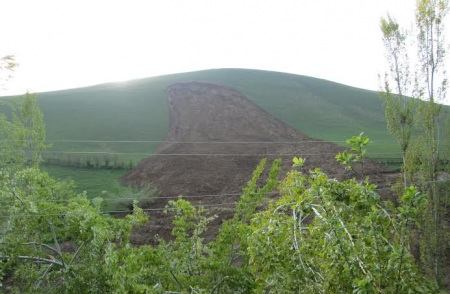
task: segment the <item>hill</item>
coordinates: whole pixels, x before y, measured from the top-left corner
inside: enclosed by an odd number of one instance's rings
[[[219,215],[218,222],[230,215],[242,189],[261,159],[268,158],[269,162],[277,158],[282,158],[282,173],[292,169],[292,157],[296,155],[306,158],[305,170],[319,167],[332,177],[342,179],[351,177],[352,173],[338,164],[334,156],[345,149],[332,143],[319,140],[314,140],[277,119],[263,110],[240,93],[233,89],[209,83],[185,82],[169,86],[167,92],[170,111],[170,129],[165,142],[154,155],[142,161],[138,167],[122,178],[124,183],[142,187],[151,182],[157,187],[159,197],[154,202],[146,207],[151,209],[151,221],[142,227],[134,236],[136,243],[147,243],[152,241],[154,235],[169,236],[171,225],[171,219],[158,211],[164,209],[169,199],[176,199],[179,195],[183,195],[196,205],[204,205],[211,208],[214,214]],[[365,172],[374,182],[386,184],[388,176],[384,166],[369,160],[365,164]]]
[[[163,141],[169,129],[169,110],[166,99],[166,88],[173,83],[187,81],[202,81],[230,87],[239,91],[263,109],[289,125],[311,137],[331,141],[341,141],[362,131],[381,144],[373,144],[370,150],[373,157],[398,157],[396,145],[386,133],[383,108],[376,92],[368,91],[314,78],[289,74],[254,70],[234,69],[218,69],[170,75],[61,91],[38,93],[38,100],[45,116],[47,128],[47,138],[53,145],[51,156],[55,156],[55,151],[74,152],[106,152],[104,153],[91,153],[91,157],[103,157],[107,156],[128,162],[131,158],[134,163],[154,152]],[[72,159],[78,155],[71,153]]]
[[[345,139],[364,131],[374,142],[369,148],[369,156],[376,158],[399,158],[399,148],[386,131],[382,104],[376,92],[359,89],[328,81],[304,76],[276,72],[242,69],[215,69],[169,75],[60,91],[37,93],[38,102],[44,113],[47,130],[47,139],[53,147],[44,154],[48,162],[58,164],[44,167],[50,174],[58,178],[72,178],[79,182],[79,191],[87,190],[94,197],[100,195],[103,190],[110,191],[118,175],[98,170],[92,170],[88,173],[76,168],[88,165],[93,167],[102,166],[125,168],[135,166],[143,159],[154,153],[163,142],[169,131],[169,106],[167,102],[167,87],[175,83],[190,81],[207,82],[235,89],[261,108],[281,121],[312,138],[344,144]]]

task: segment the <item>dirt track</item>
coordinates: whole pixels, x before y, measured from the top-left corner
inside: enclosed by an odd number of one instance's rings
[[[319,167],[331,176],[341,179],[352,175],[335,161],[335,155],[344,149],[331,143],[314,140],[292,128],[265,112],[236,90],[216,85],[197,82],[175,83],[167,89],[171,121],[170,130],[165,142],[153,156],[142,161],[138,167],[123,177],[122,182],[136,186],[143,186],[147,183],[153,183],[158,190],[160,197],[148,208],[164,208],[170,197],[181,195],[194,195],[199,197],[189,198],[192,203],[215,207],[219,218],[213,226],[219,226],[222,218],[232,216],[232,209],[239,196],[225,194],[239,194],[260,160],[266,157],[270,160],[277,158],[283,158],[283,172],[288,171],[292,165],[292,156],[306,157],[306,169]],[[171,219],[159,212],[151,212],[150,217],[151,221],[135,232],[132,239],[136,244],[153,243],[155,233],[165,238],[171,231]],[[384,167],[369,160],[366,164],[366,174],[376,183],[382,183],[386,178]]]

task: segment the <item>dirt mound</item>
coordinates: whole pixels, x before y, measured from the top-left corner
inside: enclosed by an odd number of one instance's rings
[[[341,179],[350,176],[350,172],[344,170],[335,160],[335,155],[345,149],[334,144],[318,140],[314,140],[292,128],[265,112],[236,90],[212,84],[195,82],[173,84],[167,90],[171,121],[170,130],[165,142],[153,156],[142,161],[138,167],[123,177],[123,183],[141,187],[148,183],[153,183],[159,191],[159,198],[148,207],[156,210],[150,213],[151,221],[137,232],[133,238],[136,243],[151,243],[154,235],[167,236],[170,231],[170,219],[161,214],[158,210],[166,205],[168,200],[181,195],[196,196],[187,198],[194,203],[212,207],[220,215],[216,225],[220,225],[220,218],[231,216],[234,204],[239,198],[239,193],[262,158],[274,159],[282,157],[284,173],[292,166],[292,156],[306,157],[306,168],[319,167],[331,176]],[[384,167],[369,160],[366,165],[366,172],[374,182],[382,182]]]

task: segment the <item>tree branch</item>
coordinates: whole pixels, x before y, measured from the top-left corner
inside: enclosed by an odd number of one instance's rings
[[[48,259],[39,257],[21,256],[16,257],[21,260],[28,260],[45,263],[49,264],[53,264],[64,268],[64,264],[56,260]],[[4,260],[12,259],[12,257],[4,256],[0,256],[0,259],[6,259]]]
[[[182,285],[179,281],[174,274],[172,270],[170,270],[170,272],[172,276],[175,280],[179,286],[181,291],[182,289],[183,291],[183,287]]]

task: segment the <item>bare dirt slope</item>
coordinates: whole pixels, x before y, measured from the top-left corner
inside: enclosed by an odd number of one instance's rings
[[[138,167],[123,177],[123,183],[141,187],[151,182],[158,189],[159,197],[149,208],[154,209],[163,208],[169,199],[182,195],[197,196],[188,199],[196,204],[201,204],[216,210],[221,218],[230,216],[235,202],[239,199],[238,195],[262,158],[266,157],[270,160],[277,158],[283,158],[283,172],[288,171],[292,165],[292,156],[306,157],[306,168],[319,167],[332,177],[343,178],[351,176],[350,172],[344,170],[335,160],[335,155],[344,149],[334,144],[312,139],[292,128],[265,112],[236,90],[217,85],[197,82],[186,82],[172,85],[167,90],[170,111],[171,125],[166,141],[153,156],[142,161]],[[151,221],[137,232],[134,239],[136,243],[151,243],[155,233],[166,237],[170,231],[170,219],[158,211],[150,212]],[[370,160],[366,165],[366,173],[374,182],[382,182],[384,167]],[[219,208],[230,208],[227,212]],[[219,219],[215,225],[221,224]]]

